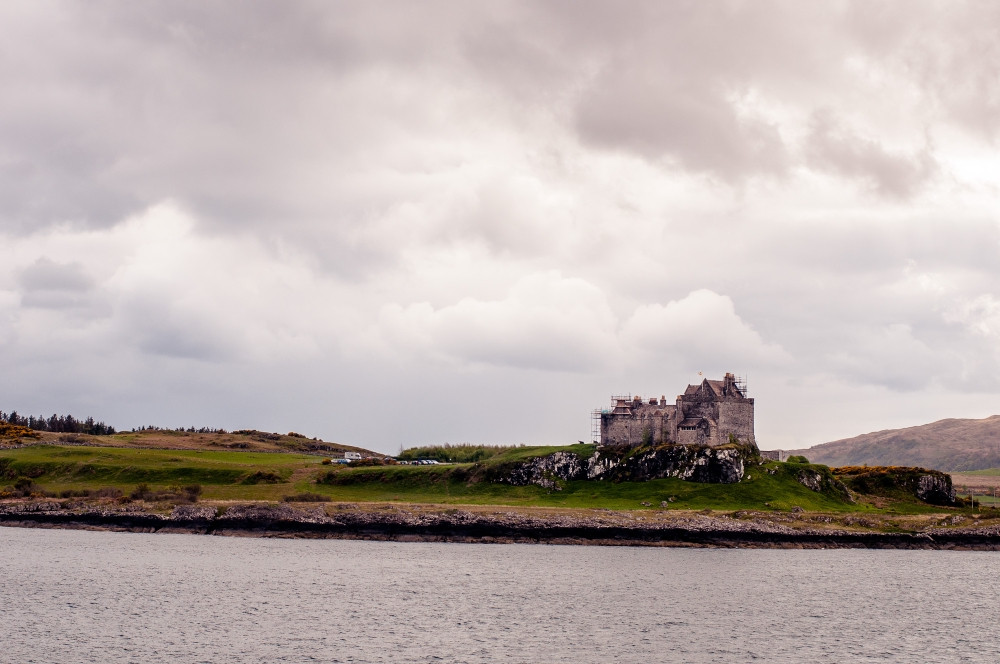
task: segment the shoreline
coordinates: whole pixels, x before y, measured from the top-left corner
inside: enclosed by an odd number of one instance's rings
[[[810,549],[843,548],[1000,551],[1000,527],[930,528],[920,532],[888,532],[826,528],[793,528],[762,518],[737,519],[724,515],[658,513],[646,520],[625,512],[570,514],[531,514],[494,508],[490,512],[422,507],[335,505],[330,515],[323,505],[300,510],[285,504],[237,504],[226,507],[196,504],[176,506],[170,513],[155,512],[138,505],[76,505],[68,507],[49,502],[8,503],[0,504],[0,527],[38,528],[276,538],[344,539],[412,542],[505,543],[664,547]]]

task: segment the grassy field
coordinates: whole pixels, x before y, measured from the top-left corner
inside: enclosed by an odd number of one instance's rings
[[[0,451],[0,477],[9,482],[19,477],[28,477],[47,492],[115,487],[127,492],[140,483],[159,488],[197,484],[202,485],[205,498],[277,499],[289,492],[290,486],[307,486],[309,480],[321,466],[322,457],[303,454],[184,450],[42,445],[36,445],[18,449]]]
[[[951,473],[953,484],[959,494],[967,497],[970,492],[975,494],[977,501],[982,497],[985,503],[992,502],[992,495],[995,490],[1000,494],[1000,469],[989,469],[958,473]],[[985,494],[989,494],[989,500]]]
[[[375,453],[363,448],[320,440],[292,432],[281,434],[250,430],[222,433],[201,433],[189,431],[162,429],[149,429],[141,431],[121,432],[110,435],[93,435],[38,432],[40,443],[59,445],[81,445],[91,447],[127,447],[148,449],[197,450],[207,451],[216,450],[229,450],[271,452],[297,452],[321,454],[342,455],[346,451],[355,451],[366,455]]]
[[[511,448],[481,464],[352,467],[322,464],[322,456],[291,453],[271,453],[206,449],[199,450],[73,446],[41,444],[21,448],[0,450],[0,492],[20,478],[30,478],[37,489],[50,494],[112,487],[127,495],[142,483],[157,491],[198,484],[205,500],[277,500],[307,491],[333,501],[495,505],[578,508],[637,509],[789,510],[795,507],[818,512],[879,512],[915,514],[941,510],[914,500],[880,500],[849,503],[834,492],[817,493],[797,482],[794,474],[806,466],[773,462],[750,469],[744,481],[730,485],[694,483],[672,478],[640,482],[579,481],[564,482],[557,492],[537,486],[518,487],[482,480],[487,469],[562,450],[589,457],[595,448],[587,445]]]

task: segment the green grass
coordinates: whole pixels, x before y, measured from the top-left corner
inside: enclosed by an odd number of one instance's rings
[[[205,498],[252,498],[260,495],[267,498],[281,497],[273,484],[241,484],[257,472],[274,473],[287,481],[297,469],[320,469],[321,458],[312,455],[218,451],[174,450],[38,445],[19,449],[0,451],[0,485],[11,483],[18,476],[30,477],[49,491],[61,491],[67,489],[94,489],[107,486],[125,489],[144,482],[154,487],[180,486],[199,484],[205,486]]]
[[[623,509],[661,508],[663,501],[672,509],[755,510],[788,510],[796,506],[808,511],[921,513],[940,509],[914,501],[894,500],[881,507],[847,502],[834,491],[814,492],[798,482],[795,475],[804,469],[823,470],[822,466],[768,462],[762,467],[750,467],[745,481],[731,485],[694,483],[671,478],[640,482],[582,481],[562,482],[559,492],[532,485],[519,487],[484,480],[517,462],[566,450],[587,459],[596,449],[592,445],[511,448],[480,464],[357,467],[321,465],[321,457],[303,454],[38,445],[17,449],[0,450],[0,491],[21,476],[30,477],[47,492],[114,487],[128,493],[142,482],[157,490],[199,483],[203,488],[202,498],[210,500],[281,500],[284,496],[312,492],[338,501],[464,504]],[[316,479],[329,477],[327,482],[316,483]]]
[[[964,475],[987,476],[1000,476],[1000,468],[990,468],[992,469],[987,469],[971,471],[960,471],[960,474]]]
[[[523,505],[582,508],[641,509],[644,501],[656,509],[665,501],[671,508],[732,510],[745,509],[790,509],[795,505],[811,511],[871,511],[872,506],[847,503],[835,494],[814,492],[798,482],[794,473],[807,466],[772,463],[765,467],[775,472],[771,475],[763,468],[754,468],[749,471],[750,479],[731,485],[697,483],[671,478],[639,482],[577,481],[563,482],[561,491],[551,491],[537,486],[515,487],[504,484],[476,481],[477,465],[459,464],[440,466],[391,466],[367,468],[344,468],[332,470],[331,483],[317,484],[312,490],[339,500],[360,501],[387,501]],[[497,463],[544,455],[565,448],[538,448],[546,451],[532,453],[530,448],[518,448],[510,453],[515,459],[505,456],[496,458]],[[593,446],[579,445],[580,452],[593,451]]]
[[[516,462],[546,456],[558,452],[570,452],[575,454],[583,460],[589,459],[597,449],[595,445],[585,444],[576,444],[567,446],[528,446],[512,448],[489,459],[488,463]]]

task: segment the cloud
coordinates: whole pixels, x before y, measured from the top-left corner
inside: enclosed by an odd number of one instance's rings
[[[880,195],[898,198],[904,198],[916,194],[936,172],[937,164],[930,149],[926,145],[913,153],[890,151],[876,140],[859,136],[840,125],[827,110],[814,113],[806,145],[807,163],[820,170],[825,170],[844,177],[860,180]]]
[[[7,34],[0,67],[0,314],[0,343],[7,362],[0,399],[7,409],[75,410],[75,404],[104,404],[94,414],[115,422],[162,409],[203,413],[208,426],[303,417],[281,425],[338,438],[340,431],[396,449],[397,436],[503,436],[549,442],[582,417],[581,439],[590,435],[586,412],[618,387],[669,390],[697,371],[753,370],[764,426],[792,437],[815,429],[831,383],[893,402],[897,417],[996,403],[996,267],[1000,261],[997,59],[997,11],[977,2],[842,3],[567,3],[563,2],[331,4],[307,1],[284,7],[248,1],[239,10],[198,2],[117,3],[0,5]],[[406,393],[395,423],[371,394]],[[786,403],[794,393],[799,414],[766,417],[767,403]],[[441,393],[454,406],[447,426],[430,415]],[[529,400],[533,409],[513,418],[508,409]]]
[[[965,299],[954,306],[944,314],[944,318],[947,322],[963,325],[974,336],[992,339],[1000,338],[1000,301],[992,294],[986,293],[970,299]]]
[[[479,363],[497,366],[530,369],[575,372],[589,371],[612,362],[617,355],[614,333],[615,319],[600,290],[581,279],[563,277],[558,271],[528,275],[513,285],[503,299],[485,301],[467,297],[454,304],[436,308],[425,302],[408,305],[391,304],[384,307],[379,317],[379,326],[387,344],[461,363]]]
[[[94,281],[79,262],[57,263],[47,257],[43,256],[20,272],[19,283],[21,290],[21,302],[23,306],[52,309],[64,309],[79,308],[90,304],[90,293],[94,286]]]
[[[740,118],[731,103],[719,92],[699,86],[666,86],[654,76],[638,76],[639,80],[629,80],[629,75],[622,76],[619,67],[612,67],[604,80],[596,82],[591,93],[580,102],[576,125],[584,138],[603,147],[624,148],[653,159],[663,158],[677,162],[680,168],[713,173],[727,180],[740,179],[749,174],[782,174],[788,166],[785,146],[776,127],[758,120]]]
[[[915,336],[915,331],[907,324],[897,323],[878,329],[861,329],[851,338],[844,341],[837,350],[831,353],[831,363],[838,375],[859,384],[881,385],[894,390],[911,391],[925,388],[947,375],[956,358],[946,349],[934,348]]]
[[[765,342],[760,335],[738,316],[731,298],[706,289],[693,291],[683,298],[663,305],[658,303],[639,306],[623,326],[621,335],[624,352],[629,355],[638,354],[638,359],[666,361],[685,370],[731,371],[737,368],[753,367],[758,368],[779,366],[790,361],[790,357],[779,345]]]

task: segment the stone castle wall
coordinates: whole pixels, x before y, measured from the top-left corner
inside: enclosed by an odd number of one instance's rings
[[[743,395],[732,375],[728,373],[723,381],[704,381],[701,386],[690,386],[686,392],[678,396],[675,404],[667,405],[663,397],[644,402],[637,397],[629,401],[618,399],[613,410],[601,412],[601,445],[624,445],[633,446],[670,444],[720,446],[729,443],[731,434],[741,443],[756,445],[754,433],[754,400]]]
[[[728,442],[731,433],[741,442],[755,444],[754,427],[754,399],[747,399],[743,401],[723,401],[718,404],[719,415],[718,422],[719,445]]]
[[[676,427],[675,406],[634,402],[629,402],[630,415],[617,415],[610,413],[603,413],[601,419],[601,440],[617,440],[616,444],[636,445],[647,444],[659,445],[674,440]]]

